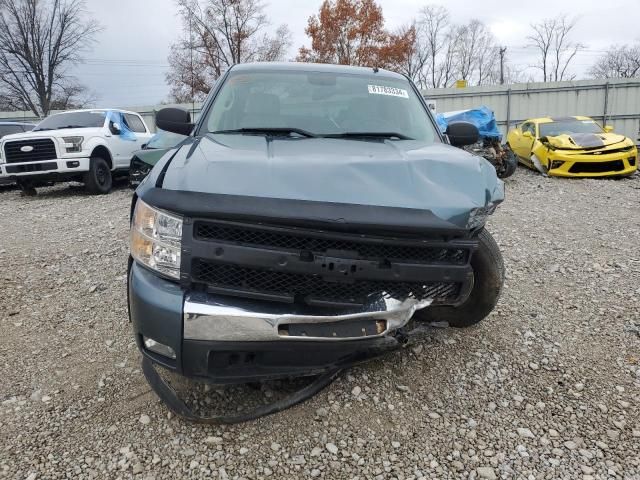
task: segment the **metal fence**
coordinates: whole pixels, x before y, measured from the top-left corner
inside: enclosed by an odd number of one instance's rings
[[[438,89],[423,91],[425,98],[435,104],[437,112],[461,110],[486,105],[495,112],[497,122],[503,133],[526,119],[547,116],[566,116],[583,115],[592,117],[603,124],[612,125],[617,132],[637,140],[640,132],[640,79],[612,79],[608,80],[517,84],[512,85]]]
[[[616,131],[637,141],[640,130],[640,79],[618,80],[611,79],[607,81],[587,81],[517,84],[513,85],[439,89],[429,90],[423,92],[428,101],[434,102],[438,112],[460,110],[485,105],[494,110],[498,124],[503,132],[529,118],[548,116],[562,116],[585,115],[614,127]],[[155,112],[167,105],[124,108],[141,114],[151,130],[155,132]],[[0,121],[35,121],[39,120],[30,112],[0,112]],[[179,106],[193,112],[196,119],[199,115],[201,104],[184,104]]]

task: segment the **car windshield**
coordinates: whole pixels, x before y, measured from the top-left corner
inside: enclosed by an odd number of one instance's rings
[[[603,131],[601,127],[593,120],[564,120],[562,121],[556,121],[548,123],[543,123],[539,124],[540,135],[541,137],[548,136],[556,136],[565,134],[582,133],[602,133]]]
[[[70,128],[90,128],[103,127],[105,120],[106,112],[102,111],[87,111],[85,112],[75,112],[55,114],[45,119],[37,125],[34,131],[48,130]]]
[[[161,149],[170,148],[175,146],[181,141],[185,138],[185,136],[178,134],[161,130],[157,130],[159,131],[151,138],[147,144],[147,149]]]
[[[17,133],[21,133],[29,130],[25,124],[25,128],[19,125],[0,125],[0,139],[4,136]]]
[[[202,127],[208,132],[217,132],[251,134],[272,133],[281,135],[342,137],[347,138],[365,136],[395,139],[412,139],[430,143],[439,140],[432,123],[418,96],[407,80],[377,75],[372,70],[370,75],[327,72],[272,71],[268,72],[236,72],[229,75],[217,96]]]

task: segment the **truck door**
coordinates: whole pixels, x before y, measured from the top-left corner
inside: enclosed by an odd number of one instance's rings
[[[133,152],[141,148],[143,142],[137,133],[131,130],[123,113],[115,111],[109,111],[107,117],[107,136],[109,136],[108,144],[113,158],[114,168],[119,169],[125,169],[129,167]]]

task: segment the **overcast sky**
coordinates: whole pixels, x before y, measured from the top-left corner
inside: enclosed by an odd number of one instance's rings
[[[181,29],[174,0],[86,0],[89,13],[103,25],[104,31],[98,35],[96,45],[88,55],[86,63],[77,68],[76,76],[96,94],[98,106],[120,107],[153,105],[167,99],[169,89],[165,82],[165,73],[168,68],[167,57],[171,43],[179,36]],[[562,12],[580,18],[573,37],[588,47],[574,62],[572,70],[580,76],[607,46],[616,43],[631,43],[640,40],[640,12],[638,0],[538,0],[531,2],[497,0],[453,1],[393,0],[377,0],[382,7],[388,30],[409,23],[415,18],[420,8],[431,2],[447,6],[455,23],[464,23],[475,17],[488,25],[500,44],[507,46],[508,61],[524,68],[533,62],[525,37],[529,32],[529,24]],[[295,57],[298,47],[309,43],[304,31],[309,16],[317,12],[322,0],[266,0],[266,12],[274,27],[285,22],[294,36],[289,57]]]

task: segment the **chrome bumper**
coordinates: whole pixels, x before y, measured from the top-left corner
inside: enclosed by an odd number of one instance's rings
[[[292,305],[261,302],[242,299],[230,299],[197,293],[186,295],[184,303],[183,339],[188,340],[219,341],[276,341],[280,340],[311,341],[327,341],[331,342],[360,339],[370,339],[382,337],[406,325],[416,311],[431,305],[431,300],[420,300],[408,299],[402,302],[392,298],[382,299],[359,311],[340,315],[312,315],[297,313]],[[337,337],[290,336],[282,333],[284,325],[293,325],[337,322],[363,319],[376,320],[384,320],[384,327],[376,335]]]

